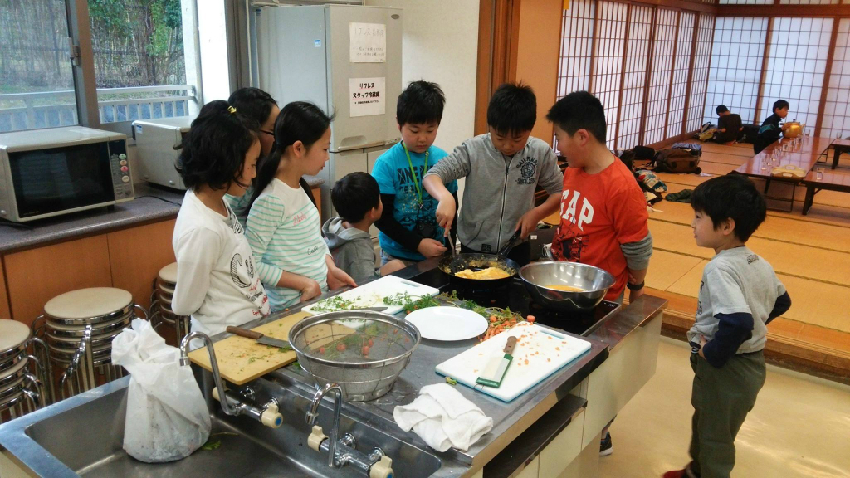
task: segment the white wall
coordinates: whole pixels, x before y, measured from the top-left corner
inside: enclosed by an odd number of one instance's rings
[[[435,145],[449,152],[462,142],[474,135],[479,2],[472,0],[365,0],[364,4],[370,6],[389,6],[403,8],[403,84],[422,79],[438,83],[444,91],[447,100]]]
[[[224,4],[224,0],[198,0],[198,30],[200,51],[203,98],[204,105],[214,100],[225,100],[230,96],[231,90],[229,79],[227,48],[227,41]]]

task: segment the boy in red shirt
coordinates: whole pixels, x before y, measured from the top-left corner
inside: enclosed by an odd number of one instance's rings
[[[644,280],[652,250],[652,238],[647,226],[646,200],[631,171],[609,151],[605,144],[607,127],[603,106],[597,98],[584,90],[569,94],[556,102],[547,114],[547,119],[553,122],[559,153],[567,159],[570,167],[565,170],[560,214],[561,218],[558,230],[552,244],[552,251],[556,259],[582,263],[598,267],[612,274],[616,281],[604,298],[622,303],[625,287],[630,290],[629,301],[633,303],[643,292]],[[602,432],[599,454],[606,456],[614,452],[607,425]]]

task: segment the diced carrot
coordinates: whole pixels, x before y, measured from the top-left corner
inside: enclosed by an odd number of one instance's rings
[[[497,317],[495,315],[491,315],[490,317],[490,321],[491,323],[495,323],[497,321]]]
[[[534,315],[528,315],[526,319],[528,322],[533,323],[534,323],[536,319]]]

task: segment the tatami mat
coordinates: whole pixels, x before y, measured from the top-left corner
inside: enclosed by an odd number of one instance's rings
[[[666,290],[695,267],[702,261],[700,258],[682,256],[678,254],[659,250],[654,250],[651,260],[651,265],[648,271],[646,279],[646,285],[651,288],[661,290]]]

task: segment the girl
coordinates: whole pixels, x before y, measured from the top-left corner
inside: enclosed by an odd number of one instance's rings
[[[204,106],[185,137],[178,164],[178,170],[187,188],[173,232],[173,246],[178,265],[177,284],[173,295],[172,308],[176,315],[191,315],[192,330],[211,335],[223,333],[228,325],[240,325],[269,314],[270,309],[267,296],[254,267],[251,250],[242,227],[223,198],[226,193],[238,198],[243,195],[256,175],[256,163],[260,153],[260,143],[254,131],[257,125],[238,114],[238,110],[224,101],[214,101]]]
[[[276,120],[280,113],[280,109],[272,96],[263,90],[252,87],[238,88],[226,101],[235,108],[243,116],[256,122],[259,126],[257,133],[261,148],[261,158],[267,157],[271,153],[274,142],[274,128]],[[225,199],[236,215],[240,223],[245,227],[247,219],[248,209],[254,190],[253,185],[241,197],[237,196],[226,195]],[[299,182],[311,201],[316,204],[311,189],[305,179],[301,178]]]
[[[312,103],[294,102],[285,106],[276,120],[274,133],[275,143],[271,154],[261,162],[247,220],[247,234],[263,283],[267,286],[272,309],[279,310],[314,298],[330,288],[336,289],[346,285],[356,286],[350,277],[336,266],[320,233],[320,214],[298,183],[303,174],[317,175],[329,157],[331,119]]]

